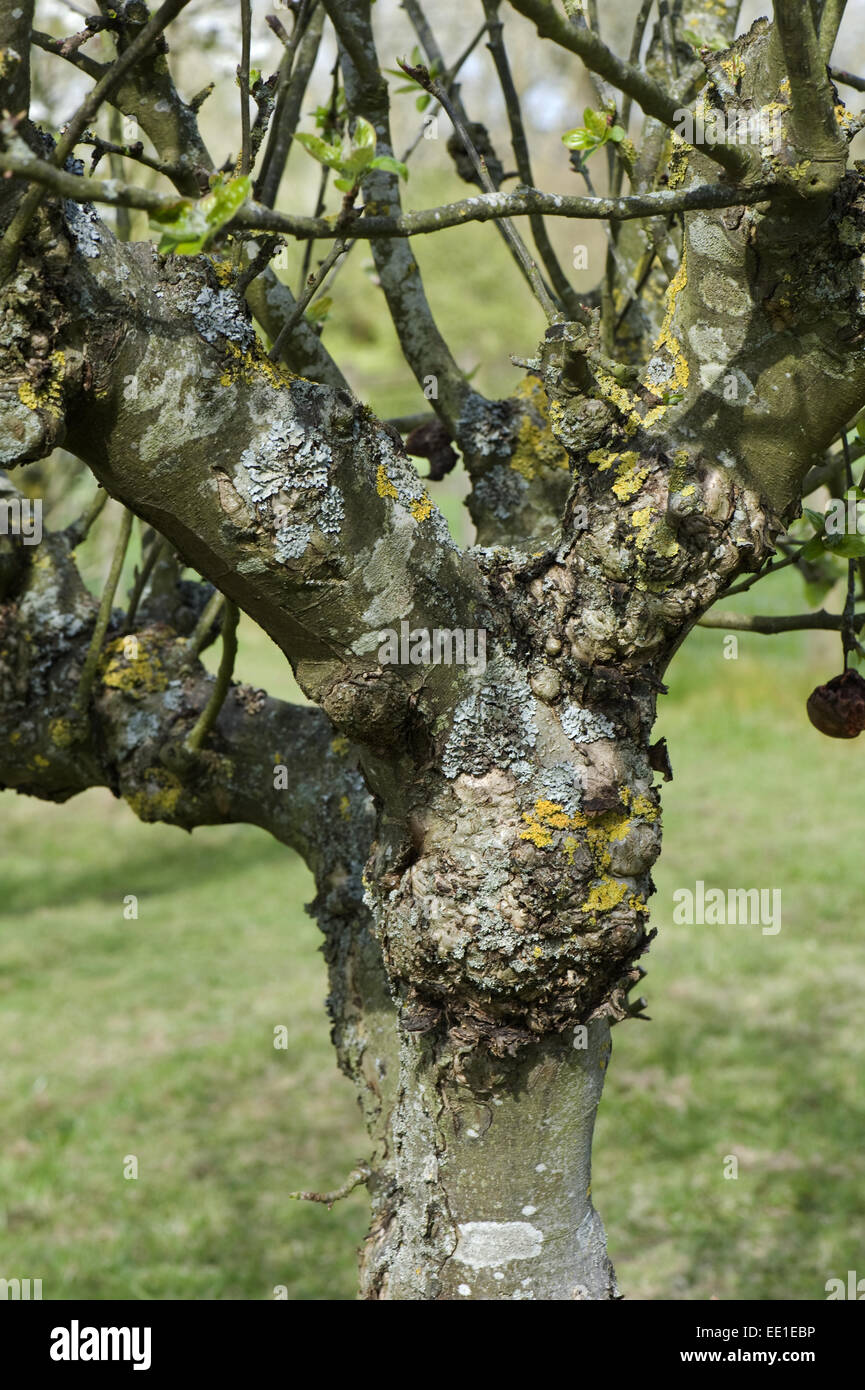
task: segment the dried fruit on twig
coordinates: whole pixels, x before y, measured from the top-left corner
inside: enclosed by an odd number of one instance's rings
[[[807,702],[807,713],[812,724],[822,733],[835,738],[856,738],[865,728],[865,680],[854,669],[849,669],[813,691]]]

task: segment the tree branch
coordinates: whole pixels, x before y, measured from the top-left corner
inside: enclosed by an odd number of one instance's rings
[[[61,168],[99,109],[117,87],[124,76],[139,60],[190,0],[164,0],[163,5],[122,52],[104,75],[88,94],[68,125],[54,151],[53,162]],[[44,195],[43,188],[36,183],[25,195],[0,244],[0,282],[7,277],[15,263],[18,247]]]
[[[535,214],[569,218],[622,221],[688,211],[752,205],[772,197],[773,187],[762,183],[743,186],[705,184],[683,189],[657,191],[619,197],[581,197],[546,193],[530,187],[509,193],[484,194],[449,204],[393,216],[365,211],[351,224],[351,236],[373,241],[406,239],[476,222]],[[89,202],[142,209],[156,214],[176,208],[177,200],[171,196],[113,180],[104,181],[71,174],[29,154],[23,155],[20,146],[0,151],[0,168],[26,179],[36,181],[62,197],[81,203]],[[342,235],[329,220],[277,212],[250,200],[238,211],[231,226],[288,235],[300,240],[315,238],[330,241]],[[371,197],[367,207],[380,206]]]
[[[590,29],[571,25],[553,7],[551,0],[509,0],[513,8],[534,23],[540,36],[548,39],[580,56],[590,70],[599,74],[621,91],[633,97],[647,114],[655,117],[671,130],[676,127],[679,101],[639,68],[621,60]],[[744,174],[749,162],[747,154],[735,146],[718,143],[705,148],[705,153],[734,176]]]
[[[846,164],[846,147],[835,116],[834,101],[810,6],[798,0],[774,0],[775,28],[790,86],[792,127],[797,149],[832,167],[813,175],[808,186],[813,191],[836,187]]]
[[[825,0],[819,24],[819,49],[824,62],[828,63],[831,57],[846,8],[847,0]]]
[[[767,635],[776,635],[793,631],[814,630],[841,631],[843,620],[841,616],[829,613],[822,609],[816,612],[789,616],[750,615],[732,612],[709,613],[700,619],[698,625],[708,628],[750,632]],[[855,621],[855,630],[859,631],[865,623],[865,615],[860,615]]]

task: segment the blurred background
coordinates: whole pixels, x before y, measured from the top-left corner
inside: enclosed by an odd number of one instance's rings
[[[351,1085],[337,1072],[324,1007],[326,980],[315,926],[303,909],[314,888],[302,862],[251,826],[182,831],[140,824],[126,805],[97,789],[61,808],[0,792],[0,1275],[43,1279],[43,1298],[270,1298],[278,1285],[293,1299],[351,1299],[367,1208],[362,1189],[330,1210],[290,1200],[293,1189],[337,1187],[367,1148]],[[809,691],[842,669],[840,642],[829,634],[739,635],[736,655],[723,631],[696,630],[674,659],[659,716],[676,777],[663,791],[665,841],[651,910],[659,935],[644,963],[651,1022],[617,1026],[596,1141],[593,1188],[623,1292],[638,1299],[822,1299],[826,1280],[865,1267],[865,959],[863,955],[862,742],[836,743],[815,732],[804,714]],[[492,226],[468,226],[414,243],[434,311],[460,362],[486,393],[508,394],[521,378],[509,357],[532,354],[545,326]],[[418,411],[425,404],[398,351],[366,249],[358,245],[335,279],[324,339],[359,396],[384,416]],[[552,191],[582,191],[560,139],[597,100],[577,61],[538,41],[525,21],[507,14],[511,56],[531,135],[536,183]],[[214,82],[201,114],[205,138],[218,164],[238,151],[237,3],[193,4],[171,43],[174,76],[185,98]],[[708,887],[781,888],[783,929],[673,925],[673,892],[703,879]],[[16,484],[47,499],[46,524],[63,526],[87,505],[95,485],[69,454],[17,473]],[[438,140],[420,140],[411,158],[404,205],[421,208],[467,195],[444,150],[445,121]],[[51,129],[71,115],[87,85],[73,68],[40,52],[35,61],[35,115]],[[244,619],[236,676],[285,699],[302,698],[279,651]],[[483,42],[463,66],[463,100],[505,156],[505,121]],[[801,581],[787,569],[722,607],[772,614],[806,608]],[[576,243],[588,246],[589,268],[572,276],[582,291],[596,283],[605,255],[598,224],[547,223],[566,266]],[[465,48],[482,23],[479,3],[427,7],[449,61]],[[95,592],[103,585],[120,512],[110,502],[78,559]],[[381,63],[409,56],[415,40],[396,0],[377,0]],[[319,167],[295,146],[278,205],[311,212]],[[858,72],[865,58],[865,4],[852,0],[834,61]],[[402,156],[422,127],[414,96],[393,78],[395,149]],[[432,491],[460,541],[471,542],[459,471]],[[37,0],[37,26],[59,37],[81,28],[80,6]],[[636,3],[602,7],[604,38],[627,53]],[[301,128],[314,130],[313,108],[327,99],[334,52],[323,44]],[[255,2],[253,64],[269,74],[281,51]],[[296,288],[302,257],[293,251],[280,275]],[[289,1050],[273,1050],[273,1028],[288,1027]],[[840,584],[820,600],[833,611],[844,604]],[[150,236],[145,216],[133,214],[131,237]],[[139,897],[138,920],[123,918],[126,895]],[[138,1179],[123,1178],[128,1155],[138,1158]],[[746,4],[743,24],[767,7]],[[159,178],[127,165],[126,178]],[[100,37],[86,51],[106,58]]]

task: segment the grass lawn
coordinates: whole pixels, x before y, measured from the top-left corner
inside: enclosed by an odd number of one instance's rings
[[[336,1187],[366,1150],[352,1089],[336,1070],[323,1003],[326,985],[316,929],[302,908],[313,889],[304,865],[260,831],[243,827],[182,832],[138,823],[126,806],[96,790],[61,808],[0,793],[0,1277],[42,1278],[44,1298],[270,1298],[280,1284],[292,1299],[351,1299],[356,1249],[365,1229],[365,1196],[359,1191],[330,1211],[290,1200],[292,1189]],[[740,637],[738,660],[724,660],[723,632],[697,631],[674,659],[660,713],[676,777],[663,791],[665,838],[652,917],[660,932],[646,963],[650,1022],[619,1026],[597,1135],[594,1189],[624,1293],[644,1299],[821,1299],[827,1278],[865,1267],[865,956],[862,945],[862,772],[865,741],[837,743],[817,735],[805,718],[806,695],[840,668],[839,643],[824,636]],[[456,254],[453,235],[421,240],[418,251],[439,316],[466,370],[481,362],[481,388],[505,392],[519,379],[506,354],[533,351],[542,330],[533,308],[501,291],[515,282],[508,257],[490,228],[470,227]],[[383,413],[416,410],[423,402],[394,358],[392,329],[369,305],[376,295],[361,257],[342,271],[328,341],[363,397]],[[781,888],[783,926],[774,937],[752,927],[674,926],[672,893],[699,880],[709,887]],[[244,622],[238,675],[293,699],[291,674],[265,638]],[[787,570],[738,603],[752,610],[800,611],[803,595]],[[453,474],[438,492],[455,528],[461,482]],[[441,200],[421,179],[411,185],[417,205]],[[273,1050],[273,1028],[288,1025],[291,1049]],[[97,563],[83,565],[93,583],[108,564],[104,542]],[[138,920],[123,917],[124,897],[138,896]],[[738,1159],[738,1178],[724,1178],[730,1155]],[[138,1179],[123,1175],[136,1157]]]
[[[0,960],[3,1149],[0,1155],[0,1273],[42,1279],[44,1298],[269,1298],[283,1284],[291,1299],[350,1299],[354,1289],[354,1251],[366,1224],[362,1191],[329,1211],[289,1199],[294,1188],[336,1186],[365,1150],[351,1087],[335,1069],[323,1006],[326,984],[315,928],[302,909],[312,885],[303,864],[260,831],[242,827],[183,832],[139,824],[125,806],[96,790],[62,808],[0,795],[3,842]],[[656,872],[654,920],[661,932],[647,960],[651,1023],[618,1027],[596,1145],[594,1192],[626,1295],[645,1299],[820,1298],[827,1278],[862,1265],[865,1221],[865,1039],[860,1021],[865,979],[861,941],[861,744],[826,741],[805,722],[804,701],[811,687],[837,667],[834,643],[821,637],[741,638],[738,660],[724,660],[722,632],[696,632],[674,661],[661,717],[676,775],[664,790],[665,850]],[[771,937],[752,927],[674,926],[672,893],[699,880],[710,886],[781,887],[783,930]],[[241,674],[285,692],[287,681],[267,639],[247,628],[241,650]],[[795,582],[778,575],[776,608],[796,602]],[[291,1048],[273,1050],[273,1027],[288,1024]],[[124,897],[139,899],[138,920],[124,919]],[[729,1155],[738,1158],[738,1178],[723,1177]],[[123,1176],[130,1155],[138,1160],[138,1179]]]

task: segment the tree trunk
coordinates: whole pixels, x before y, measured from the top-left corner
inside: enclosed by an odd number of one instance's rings
[[[373,1224],[361,1262],[361,1295],[366,1298],[422,1300],[445,1299],[608,1299],[618,1297],[613,1270],[606,1253],[603,1225],[591,1202],[591,1146],[593,1129],[610,1052],[609,1023],[600,1019],[585,1028],[534,1043],[512,1056],[496,1058],[489,1053],[463,1057],[458,1049],[404,1032],[400,1042],[399,1081],[393,1111],[386,1118],[393,1155],[393,1186],[376,1201]]]

